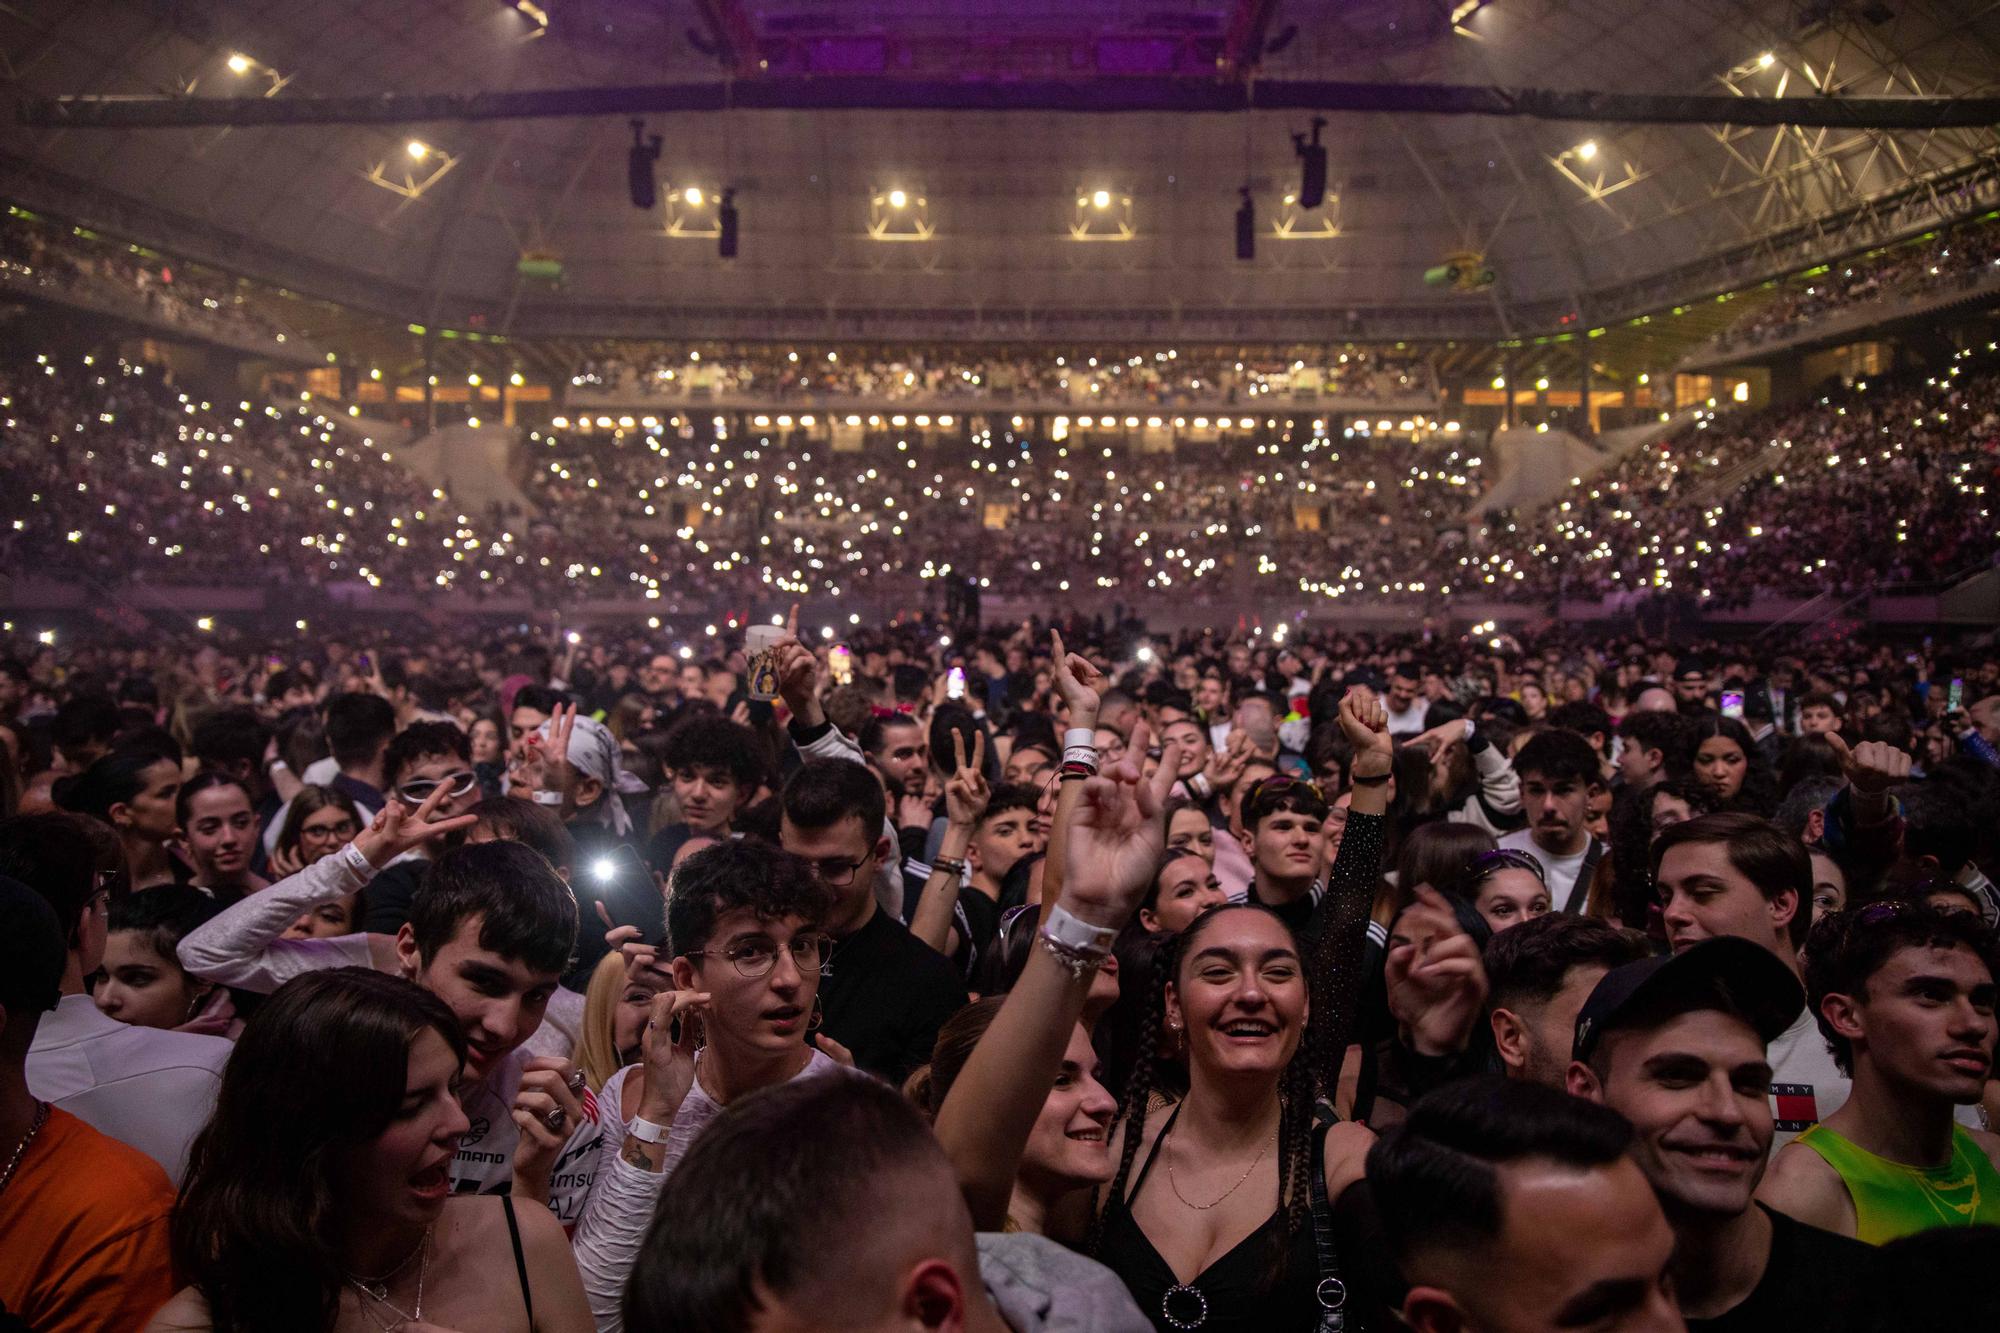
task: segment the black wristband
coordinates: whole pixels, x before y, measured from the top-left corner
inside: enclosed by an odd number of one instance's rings
[[[1378,776],[1368,777],[1355,776],[1350,779],[1350,786],[1377,786],[1386,784],[1391,779],[1392,774],[1383,774]]]

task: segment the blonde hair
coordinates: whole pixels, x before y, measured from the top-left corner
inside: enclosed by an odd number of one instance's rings
[[[586,990],[584,1014],[576,1050],[576,1061],[593,1093],[598,1093],[623,1062],[615,1043],[615,1012],[626,983],[627,969],[622,953],[613,951],[600,960],[593,971]]]

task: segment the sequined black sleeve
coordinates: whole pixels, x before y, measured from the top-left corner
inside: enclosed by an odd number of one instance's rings
[[[1305,1055],[1312,1061],[1316,1096],[1331,1098],[1338,1081],[1342,1059],[1355,1038],[1365,969],[1362,965],[1367,929],[1381,872],[1386,817],[1350,811],[1340,848],[1329,875],[1327,890],[1316,909],[1307,969],[1311,1007]]]

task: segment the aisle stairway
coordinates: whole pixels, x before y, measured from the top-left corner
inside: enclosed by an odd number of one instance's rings
[[[468,512],[481,512],[496,504],[513,511],[533,513],[536,509],[515,480],[511,465],[519,434],[510,427],[456,425],[445,427],[397,450],[397,459],[431,485],[444,488],[456,504]]]

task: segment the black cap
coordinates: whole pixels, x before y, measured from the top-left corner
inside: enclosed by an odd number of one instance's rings
[[[1684,657],[1677,661],[1674,668],[1674,679],[1679,680],[1691,677],[1698,677],[1705,680],[1708,674],[1708,667],[1698,658]]]
[[[1642,1025],[1654,1018],[1705,1008],[1720,1008],[1743,1016],[1767,1045],[1795,1022],[1806,1004],[1805,990],[1795,972],[1763,946],[1739,937],[1716,937],[1672,955],[1649,958],[1610,970],[1597,984],[1578,1013],[1573,1044],[1573,1059],[1587,1060],[1605,1031]]]

